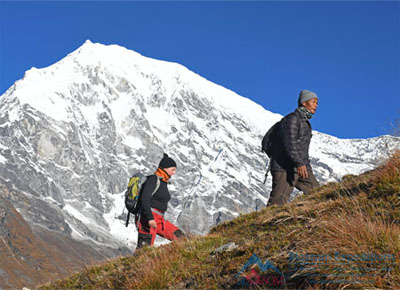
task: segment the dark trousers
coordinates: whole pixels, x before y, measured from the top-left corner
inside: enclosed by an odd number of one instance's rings
[[[272,188],[268,205],[272,205],[276,204],[281,205],[289,202],[289,199],[294,187],[301,191],[305,194],[307,194],[313,189],[319,186],[318,182],[313,174],[312,170],[308,169],[308,178],[300,178],[298,174],[294,172],[280,171],[272,171],[271,173],[273,181]]]

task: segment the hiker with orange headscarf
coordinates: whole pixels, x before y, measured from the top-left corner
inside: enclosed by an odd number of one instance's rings
[[[168,189],[168,181],[176,172],[177,166],[175,161],[166,154],[164,154],[154,175],[149,176],[143,185],[141,191],[140,203],[141,211],[140,215],[136,219],[136,223],[138,230],[138,236],[137,249],[147,245],[153,245],[157,234],[169,240],[175,240],[183,236],[184,234],[179,228],[170,222],[164,219],[164,213],[166,212],[171,196]]]

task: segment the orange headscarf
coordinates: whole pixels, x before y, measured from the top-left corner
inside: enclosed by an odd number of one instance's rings
[[[159,168],[155,171],[155,175],[159,176],[164,182],[168,182],[168,181],[171,177],[168,173],[161,168]]]

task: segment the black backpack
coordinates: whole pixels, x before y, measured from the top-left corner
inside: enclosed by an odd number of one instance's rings
[[[267,155],[270,159],[273,153],[274,149],[278,142],[277,138],[279,133],[281,122],[282,120],[274,124],[267,132],[264,136],[262,140],[262,146],[261,151],[267,154]]]
[[[290,116],[296,114],[296,112],[294,112],[287,115],[273,125],[267,132],[263,137],[261,151],[266,153],[269,158],[271,158],[275,148],[279,143],[279,136],[281,129],[281,125],[284,120]],[[297,117],[299,129],[300,130],[301,123],[299,119]]]
[[[278,139],[281,127],[281,123],[284,118],[282,118],[282,119],[274,124],[267,132],[264,136],[262,140],[261,149],[262,152],[266,153],[270,159],[272,155],[276,146],[278,145],[279,141]],[[270,162],[267,161],[267,167],[265,175],[264,183],[265,185],[268,175],[269,170],[270,172]]]

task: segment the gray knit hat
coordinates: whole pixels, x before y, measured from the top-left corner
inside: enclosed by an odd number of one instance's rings
[[[298,102],[298,106],[299,106],[303,103],[311,99],[315,99],[314,98],[318,99],[318,96],[314,92],[307,90],[302,90],[299,95]]]

